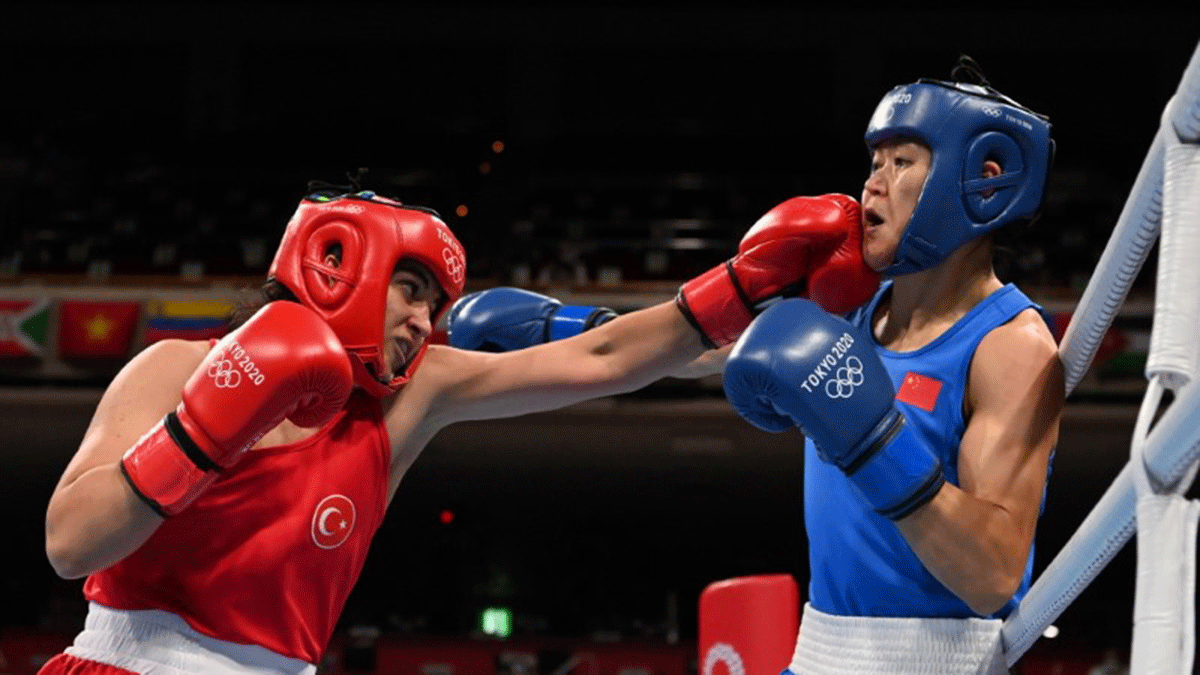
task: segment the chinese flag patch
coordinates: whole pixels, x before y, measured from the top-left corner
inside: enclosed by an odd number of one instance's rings
[[[930,412],[934,411],[943,382],[937,379],[909,371],[904,375],[904,380],[896,396],[896,400],[904,402]]]

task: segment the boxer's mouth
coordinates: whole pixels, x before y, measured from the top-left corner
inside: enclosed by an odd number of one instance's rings
[[[863,210],[863,215],[862,219],[864,230],[874,229],[884,224],[884,218],[873,209],[869,208]]]
[[[402,365],[406,364],[410,358],[413,351],[413,346],[407,341],[400,338],[394,338],[393,341],[396,347],[397,353],[397,364]]]

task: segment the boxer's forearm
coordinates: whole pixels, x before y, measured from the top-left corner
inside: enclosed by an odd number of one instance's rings
[[[632,391],[663,377],[675,375],[702,360],[708,351],[701,341],[701,337],[670,302],[617,319],[595,330],[597,337],[604,336],[604,341],[592,345],[589,352],[591,357],[607,363],[605,370],[619,375],[618,391]]]
[[[444,387],[431,416],[438,419],[438,427],[457,421],[500,418],[556,409],[586,400],[633,391],[675,372],[701,355],[706,350],[698,334],[672,301],[630,313],[574,337],[502,354],[484,354],[454,350],[431,354],[426,364],[444,361],[435,371],[447,374],[450,382]]]
[[[671,377],[691,379],[721,374],[724,370],[725,362],[734,345],[730,344],[720,348],[706,351],[695,359],[685,364],[669,374]]]
[[[897,522],[897,526],[926,568],[945,586],[981,616],[989,616],[1003,607],[1015,593],[1023,576],[1031,542],[1020,535],[1020,529],[1010,513],[1000,506],[977,498],[947,482],[934,499],[907,517]]]
[[[115,564],[141,546],[164,520],[135,495],[121,474],[119,464],[98,467],[84,473],[69,484],[60,486],[52,498],[47,511],[46,530],[46,548],[48,557],[56,572],[63,578],[78,578]]]
[[[560,389],[557,395],[578,401],[634,391],[664,377],[670,376],[694,361],[706,351],[700,336],[673,303],[664,303],[621,316],[581,335],[568,345],[567,341],[556,343],[556,352],[551,358],[570,365],[572,373],[561,376],[570,386]]]

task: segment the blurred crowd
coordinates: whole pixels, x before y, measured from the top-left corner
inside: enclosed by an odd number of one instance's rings
[[[469,256],[468,275],[475,283],[622,289],[644,282],[683,280],[727,257],[743,231],[765,210],[803,189],[803,180],[793,176],[738,175],[719,171],[566,170],[559,172],[508,162],[502,142],[480,143],[478,164],[421,168],[377,168],[365,173],[361,186],[437,209],[465,243]],[[253,280],[265,275],[281,231],[309,179],[346,183],[345,167],[329,167],[308,176],[301,167],[272,171],[222,171],[163,156],[148,148],[98,153],[43,133],[23,143],[0,143],[0,227],[11,234],[0,239],[0,283],[61,279],[89,285],[159,283],[207,284],[233,276]],[[1000,272],[1009,279],[1060,297],[1076,296],[1086,283],[1119,210],[1121,198],[1096,199],[1094,189],[1079,191],[1070,169],[1055,172],[1045,213],[1037,224],[1001,235]]]

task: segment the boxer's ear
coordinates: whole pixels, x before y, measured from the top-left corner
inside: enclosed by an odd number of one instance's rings
[[[342,256],[342,248],[340,244],[333,244],[327,249],[323,258],[323,263],[328,267],[332,269],[336,269],[340,268]],[[337,282],[336,278],[326,275],[324,279],[331,289]]]
[[[993,178],[1002,174],[1004,170],[999,163],[992,159],[988,159],[983,163],[982,178]],[[989,189],[982,192],[983,197],[989,197],[996,191],[993,189]]]

